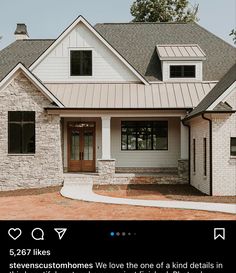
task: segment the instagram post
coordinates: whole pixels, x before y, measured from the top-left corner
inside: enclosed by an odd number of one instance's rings
[[[230,273],[235,271],[236,213],[236,5],[234,0],[221,1],[187,0],[111,0],[29,1],[1,0],[0,24],[0,272],[5,273],[175,273]]]

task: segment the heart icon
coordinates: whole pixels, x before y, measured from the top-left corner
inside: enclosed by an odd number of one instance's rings
[[[8,234],[12,239],[16,240],[21,236],[22,232],[20,228],[11,228],[8,230]]]

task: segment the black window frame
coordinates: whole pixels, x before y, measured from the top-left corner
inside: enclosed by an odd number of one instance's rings
[[[36,131],[35,126],[36,128],[35,115],[35,111],[8,111],[8,154],[35,154],[36,148]],[[20,144],[19,151],[12,151],[12,145],[11,147],[12,142],[11,137],[12,133],[11,130],[13,130],[11,126],[12,125],[19,125],[20,131],[20,141],[19,139]],[[32,145],[31,147],[32,151],[28,151],[24,149],[26,142],[25,144],[25,140],[26,130],[25,125],[30,125],[28,124],[33,124],[33,136]],[[27,120],[27,118],[25,119],[26,114],[30,114],[29,113],[33,116],[32,120]],[[17,115],[18,113],[18,120],[13,120],[13,115]]]
[[[89,77],[93,76],[93,51],[91,50],[86,50],[82,49],[84,50],[70,50],[70,76],[73,77]],[[80,73],[77,73],[73,72],[73,66],[75,65],[72,60],[74,52],[75,53],[80,53],[81,56],[78,58],[84,59],[84,52],[89,53],[87,52],[91,53],[90,60],[91,64],[89,69],[89,73],[86,73],[84,70],[84,65],[83,61],[79,62],[81,63],[75,64],[79,66]]]
[[[193,171],[195,174],[196,170],[196,140],[197,139],[193,138]]]
[[[203,164],[204,176],[207,176],[207,138],[203,138]]]
[[[169,147],[169,126],[168,121],[162,120],[156,120],[152,121],[148,120],[150,121],[121,121],[121,151],[168,151]],[[155,148],[154,141],[154,136],[157,137],[158,127],[155,125],[159,124],[157,123],[162,124],[162,126],[159,126],[159,128],[163,127],[165,131],[166,129],[166,137],[165,135],[166,141],[166,148]],[[135,149],[129,149],[128,140],[128,136],[132,135],[131,134],[125,133],[123,132],[123,128],[125,128],[126,126],[126,130],[129,130],[130,128],[134,128],[134,132],[133,136],[135,137]],[[146,148],[144,149],[139,149],[138,142],[138,134],[141,134],[146,136]],[[126,148],[123,148],[123,138],[124,134],[126,137]],[[146,130],[145,132],[141,132],[136,129],[140,128],[144,128],[146,125]],[[147,148],[148,144],[148,135],[149,137],[149,142],[151,139],[151,143],[150,148]],[[165,127],[163,125],[165,123]]]
[[[230,156],[236,157],[236,152],[232,151],[232,147],[236,146],[236,144],[234,146],[232,142],[235,141],[236,142],[236,137],[231,137],[230,140]]]
[[[171,79],[180,78],[196,78],[196,65],[170,65],[169,72],[169,76]],[[194,68],[194,71],[189,71],[187,70],[191,68]],[[190,73],[194,73],[190,75],[187,74]],[[176,71],[178,69],[181,71]],[[174,68],[174,72],[173,70]]]

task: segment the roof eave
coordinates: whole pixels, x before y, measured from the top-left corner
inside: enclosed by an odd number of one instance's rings
[[[162,61],[205,61],[206,59],[206,57],[160,57],[159,55],[159,59]]]
[[[199,116],[203,114],[232,114],[236,113],[236,110],[229,110],[221,111],[217,111],[211,110],[213,111],[202,111],[191,116],[188,116],[183,119],[183,121],[188,121]]]
[[[33,82],[33,83],[50,101],[55,103],[58,107],[64,108],[64,106],[51,92],[26,66],[22,63],[20,62],[14,66],[5,76],[0,82],[0,90],[7,85],[8,85],[11,79],[18,71],[22,71],[29,81]]]

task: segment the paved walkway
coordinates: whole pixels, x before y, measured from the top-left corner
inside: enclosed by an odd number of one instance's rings
[[[82,201],[87,201],[92,202],[113,204],[126,205],[143,206],[148,207],[171,208],[184,209],[201,210],[208,211],[229,213],[236,214],[236,204],[224,204],[220,203],[200,202],[178,201],[167,201],[149,200],[131,199],[111,197],[99,195],[93,192],[92,187],[92,183],[82,183],[80,184],[72,183],[64,185],[61,191],[62,196]]]

